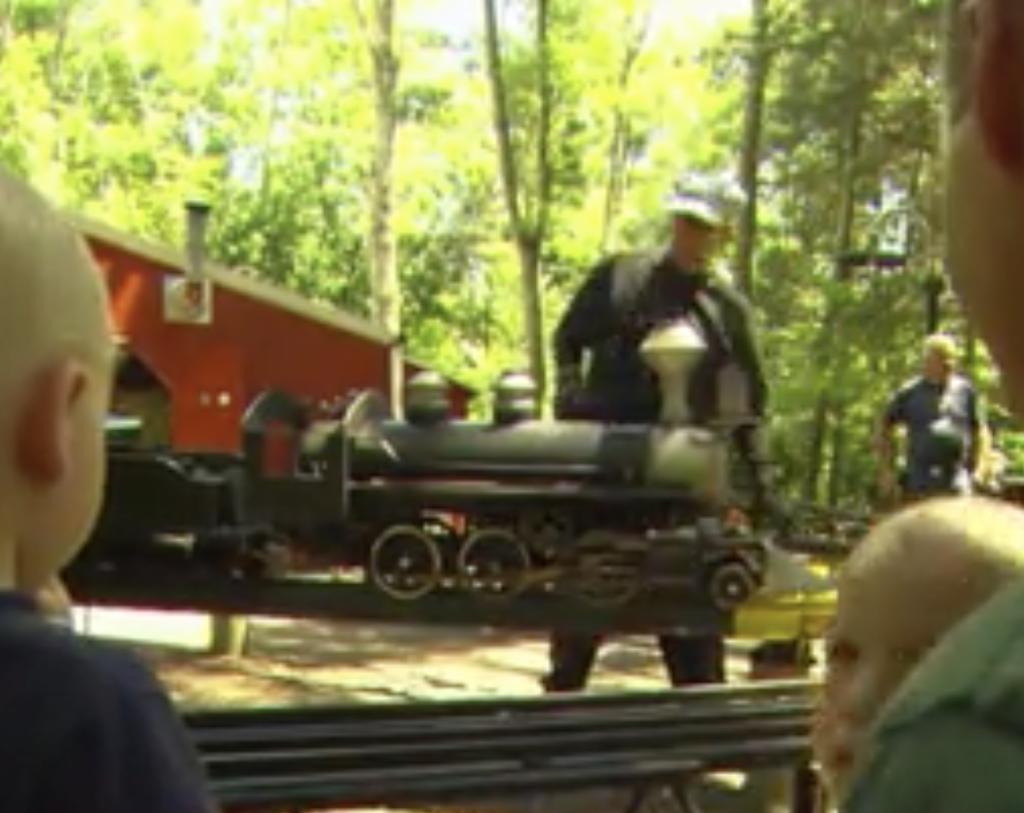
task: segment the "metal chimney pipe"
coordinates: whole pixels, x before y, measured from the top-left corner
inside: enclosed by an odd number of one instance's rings
[[[185,203],[187,233],[186,244],[187,260],[186,277],[193,280],[199,280],[203,278],[203,268],[205,256],[205,243],[207,228],[212,207],[208,204],[194,201]]]

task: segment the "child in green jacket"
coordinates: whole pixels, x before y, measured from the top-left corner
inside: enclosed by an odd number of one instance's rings
[[[981,727],[963,716],[964,708],[1005,716],[1014,707],[1024,716],[1024,582],[1024,510],[987,498],[935,499],[909,507],[880,523],[853,554],[839,577],[836,618],[827,643],[827,671],[820,717],[815,736],[816,753],[828,785],[847,810],[875,813],[902,808],[863,803],[885,786],[896,786],[917,774],[939,784],[953,769],[934,770],[960,753],[966,767],[977,750],[966,746],[964,737],[981,737]],[[922,727],[943,735],[941,739],[919,737]],[[913,748],[903,748],[907,731],[915,732]],[[947,793],[934,803],[948,803],[954,798]],[[1000,752],[984,758],[997,762]],[[1024,735],[1020,742],[1024,767]]]

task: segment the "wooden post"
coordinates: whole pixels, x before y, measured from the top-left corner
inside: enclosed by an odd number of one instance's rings
[[[791,813],[828,813],[830,802],[819,779],[818,774],[812,765],[808,763],[798,767],[793,776],[793,797],[790,809]]]
[[[190,201],[185,204],[186,216],[186,253],[187,257],[186,278],[195,282],[204,282],[206,278],[205,270],[206,258],[206,237],[212,208],[206,202]],[[212,655],[223,656],[240,657],[244,655],[248,636],[248,620],[245,616],[222,615],[210,616],[210,630],[209,649]]]
[[[394,338],[389,348],[388,366],[389,380],[389,393],[392,415],[396,418],[401,418],[404,412],[405,364],[405,356],[401,338]]]
[[[210,631],[209,648],[210,654],[217,656],[242,657],[246,654],[249,634],[249,619],[244,616],[220,615],[210,616]]]
[[[813,660],[809,641],[804,638],[785,641],[767,641],[755,648],[750,655],[749,680],[776,680],[803,679],[808,677]],[[767,813],[787,813],[805,809],[807,790],[805,780],[808,767],[800,766],[794,771],[793,769],[762,771],[751,776],[750,783],[757,789],[759,797],[763,799],[763,805],[760,809]]]

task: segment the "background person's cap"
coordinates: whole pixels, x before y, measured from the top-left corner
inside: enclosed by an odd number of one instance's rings
[[[690,217],[712,226],[719,227],[725,225],[738,212],[746,198],[739,186],[723,178],[712,178],[696,175],[683,175],[675,182],[665,200],[665,212],[675,216]]]

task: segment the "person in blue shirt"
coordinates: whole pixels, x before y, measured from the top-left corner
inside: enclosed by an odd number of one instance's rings
[[[75,636],[72,631],[49,622],[38,601],[86,541],[99,511],[105,480],[104,424],[112,385],[115,355],[102,276],[81,239],[36,191],[0,170],[0,398],[0,628],[0,810],[9,813],[208,813],[214,809],[207,795],[203,771],[181,723],[159,682],[143,662],[127,651]]]
[[[943,335],[932,335],[925,340],[922,373],[902,386],[890,400],[882,417],[878,440],[880,497],[891,500],[898,495],[904,502],[942,494],[967,494],[972,492],[975,477],[984,477],[981,469],[988,456],[988,435],[975,389],[969,380],[955,371],[957,348],[954,339]],[[899,427],[905,428],[907,437],[905,461],[901,475],[896,477],[894,432]]]

